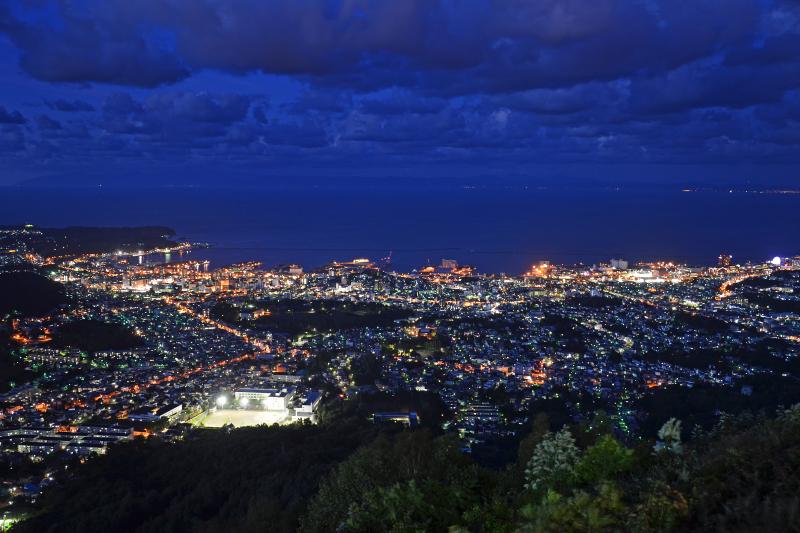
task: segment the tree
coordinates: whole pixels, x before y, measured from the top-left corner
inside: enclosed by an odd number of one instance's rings
[[[575,475],[581,483],[592,485],[599,482],[612,480],[631,469],[633,465],[633,450],[626,448],[610,435],[604,435],[593,445],[588,448],[575,467]]]
[[[363,503],[351,505],[344,529],[351,531],[429,531],[446,529],[449,525],[457,523],[460,518],[457,502],[451,501],[455,495],[449,487],[429,483],[424,487],[420,486],[415,479],[402,483],[398,483],[388,487],[382,487],[367,495]]]
[[[450,437],[433,438],[426,430],[416,430],[380,437],[373,443],[360,449],[336,468],[332,474],[322,483],[318,494],[313,498],[301,523],[301,531],[308,532],[341,530],[348,531],[417,530],[443,530],[462,521],[467,513],[481,504],[481,489],[483,485],[478,467],[459,451],[457,440]]]
[[[655,446],[655,451],[660,451],[664,450],[676,454],[682,453],[681,432],[681,421],[675,418],[671,418],[665,422],[658,433],[659,440]]]
[[[574,469],[579,457],[579,451],[575,444],[575,439],[566,427],[556,433],[551,433],[545,436],[542,441],[536,447],[526,469],[526,486],[529,490],[536,491],[548,488],[556,487],[568,482],[574,473]]]
[[[625,530],[626,506],[622,503],[622,492],[611,484],[606,483],[601,486],[595,495],[580,490],[570,497],[565,497],[552,490],[548,490],[538,506],[529,506],[522,512],[526,520],[520,529],[525,532],[550,533],[616,532]]]

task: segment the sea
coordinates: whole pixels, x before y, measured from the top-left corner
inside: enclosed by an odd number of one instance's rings
[[[363,257],[382,261],[391,270],[408,271],[450,259],[476,267],[481,272],[519,274],[543,260],[564,264],[591,264],[619,257],[629,261],[672,260],[697,265],[713,265],[720,254],[731,254],[738,263],[800,254],[800,194],[783,191],[682,190],[678,188],[541,187],[345,188],[200,188],[196,187],[130,188],[40,188],[0,187],[0,225],[29,223],[45,227],[166,225],[174,229],[179,239],[210,244],[183,257],[210,260],[212,268],[247,260],[261,261],[265,267],[297,262],[309,270],[329,262]]]

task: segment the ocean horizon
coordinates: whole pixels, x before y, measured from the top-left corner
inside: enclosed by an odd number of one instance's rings
[[[565,264],[594,263],[618,257],[632,261],[671,260],[700,265],[713,264],[720,253],[732,254],[736,262],[755,262],[800,253],[800,194],[693,189],[505,187],[347,188],[164,188],[136,189],[114,188],[34,188],[10,187],[0,189],[0,225],[29,223],[45,227],[163,225],[173,228],[180,239],[211,244],[210,248],[193,250],[190,257],[210,260],[212,268],[247,260],[262,261],[266,267],[293,262],[310,269],[331,261],[365,257],[375,260],[391,255],[391,269],[409,271],[447,258],[475,266],[479,271],[518,274],[542,259]]]

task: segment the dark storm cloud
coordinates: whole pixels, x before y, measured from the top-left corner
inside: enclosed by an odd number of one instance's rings
[[[348,93],[317,91],[306,91],[301,95],[290,105],[285,108],[290,112],[295,113],[316,112],[339,113],[349,109],[352,105],[352,96]]]
[[[226,126],[245,118],[253,98],[244,95],[193,93],[184,92],[176,93],[152,93],[142,101],[137,100],[127,93],[114,93],[104,100],[101,110],[103,124],[107,130],[118,133],[175,133],[182,132],[188,135],[195,134],[200,136],[219,135],[224,133]]]
[[[762,43],[755,45],[749,45],[732,48],[725,56],[725,65],[730,66],[751,65],[760,66],[778,63],[796,63],[800,57],[800,35],[790,34],[768,38]]]
[[[298,123],[286,122],[275,122],[260,131],[257,142],[266,145],[283,145],[310,148],[326,147],[329,143],[329,136],[324,126],[318,122],[311,120],[305,120]]]
[[[372,88],[402,84],[462,92],[518,90],[525,88],[562,86],[592,80],[611,80],[643,69],[663,70],[677,67],[736,43],[756,31],[761,8],[758,0],[696,0],[692,2],[609,0],[518,0],[506,2],[479,1],[460,3],[425,0],[406,0],[401,2],[341,1],[246,0],[235,2],[171,0],[90,0],[80,3],[56,2],[59,24],[48,23],[48,18],[5,15],[4,30],[21,51],[21,66],[33,76],[46,81],[102,82],[148,87],[180,80],[198,69],[211,68],[234,72],[258,71],[324,78],[325,82]],[[469,74],[449,87],[440,87],[440,78],[457,70]]]
[[[20,65],[27,73],[40,80],[54,82],[100,82],[145,87],[152,87],[188,76],[190,72],[162,40],[162,36],[144,20],[125,19],[120,12],[115,12],[112,4],[97,3],[93,6],[68,2],[56,2],[58,17],[35,17],[29,20],[13,15],[10,9],[0,7],[0,28],[20,50]]]
[[[37,124],[40,130],[61,130],[62,126],[60,122],[48,116],[44,115],[40,115],[37,119]]]
[[[448,106],[448,100],[443,98],[421,96],[405,91],[398,91],[392,90],[382,94],[374,95],[361,100],[358,106],[360,110],[366,113],[383,115],[404,114],[408,113],[417,114],[425,114],[438,112]]]
[[[87,102],[80,100],[73,100],[57,99],[50,101],[45,101],[46,105],[52,110],[66,112],[87,112],[94,111],[95,108]]]
[[[429,143],[435,139],[437,144],[444,142],[454,133],[463,130],[466,124],[466,117],[462,114],[449,109],[434,115],[405,114],[401,115],[392,114],[387,116],[357,112],[353,112],[342,124],[341,139],[351,141],[364,141],[388,143],[413,142]]]
[[[330,138],[326,122],[318,117],[307,116],[281,117],[269,119],[263,106],[259,106],[254,109],[253,119],[236,123],[231,126],[222,142],[228,148],[242,149],[254,153],[269,153],[271,148],[278,146],[310,149],[325,147],[330,144]]]
[[[730,66],[714,62],[686,65],[661,76],[633,81],[631,88],[633,105],[636,109],[648,112],[674,112],[688,109],[713,106],[740,108],[760,104],[780,101],[786,91],[800,87],[800,56],[793,63],[772,63],[759,67],[755,73],[753,68],[740,65]]]
[[[514,109],[544,114],[570,114],[602,106],[619,105],[628,94],[628,83],[605,83],[591,82],[566,88],[550,89],[535,89],[493,98],[494,105],[505,105]]]
[[[0,106],[0,124],[24,124],[26,121],[25,117],[17,111],[9,110],[2,106]]]
[[[44,0],[37,2],[8,1],[0,5],[0,30],[13,45],[21,76],[65,93],[47,92],[42,98],[49,111],[28,124],[21,112],[0,106],[0,123],[4,123],[4,152],[17,154],[16,165],[74,161],[224,162],[247,169],[275,164],[341,167],[384,161],[387,166],[476,163],[495,169],[541,163],[737,164],[742,161],[800,162],[800,3],[793,0],[478,0],[463,2],[440,0],[373,1],[369,0],[136,0]]]
[[[18,152],[24,152],[26,148],[26,138],[24,133],[20,128],[10,127],[4,125],[0,122],[0,154],[6,154]]]
[[[144,103],[145,112],[156,114],[169,119],[178,119],[210,123],[231,123],[243,119],[249,110],[252,98],[246,95],[225,94],[219,95],[212,95],[205,93],[157,93],[147,98]]]
[[[203,153],[209,156],[223,157],[232,150],[246,149],[261,153],[271,145],[311,148],[327,146],[329,141],[325,122],[305,117],[294,120],[282,116],[270,119],[262,98],[241,95],[175,92],[152,93],[141,101],[126,93],[116,93],[108,96],[103,103],[100,116],[94,126],[108,138],[118,137],[136,141],[124,146],[125,150],[134,147],[138,150],[147,149],[151,155],[163,154],[172,155],[190,148],[197,155]]]

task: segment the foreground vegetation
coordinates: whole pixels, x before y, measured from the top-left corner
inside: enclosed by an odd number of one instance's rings
[[[314,426],[275,427],[201,432],[180,443],[138,442],[120,446],[78,468],[74,475],[44,495],[39,512],[14,531],[160,531],[518,531],[543,532],[616,531],[796,531],[800,520],[800,406],[767,416],[744,413],[735,417],[723,415],[710,430],[693,429],[687,442],[678,419],[667,421],[653,439],[624,443],[616,437],[605,417],[554,431],[546,414],[534,417],[528,436],[520,443],[517,461],[500,471],[483,468],[459,451],[456,439],[427,430],[379,429],[356,419]]]
[[[142,440],[118,446],[106,455],[98,457],[75,469],[75,476],[68,479],[59,487],[45,493],[41,501],[41,512],[20,524],[14,531],[47,532],[148,532],[293,531],[296,526],[309,498],[313,496],[321,479],[334,465],[345,459],[364,442],[371,442],[375,429],[364,425],[345,425],[338,428],[307,426],[238,429],[231,432],[204,430],[185,441],[173,444]]]

